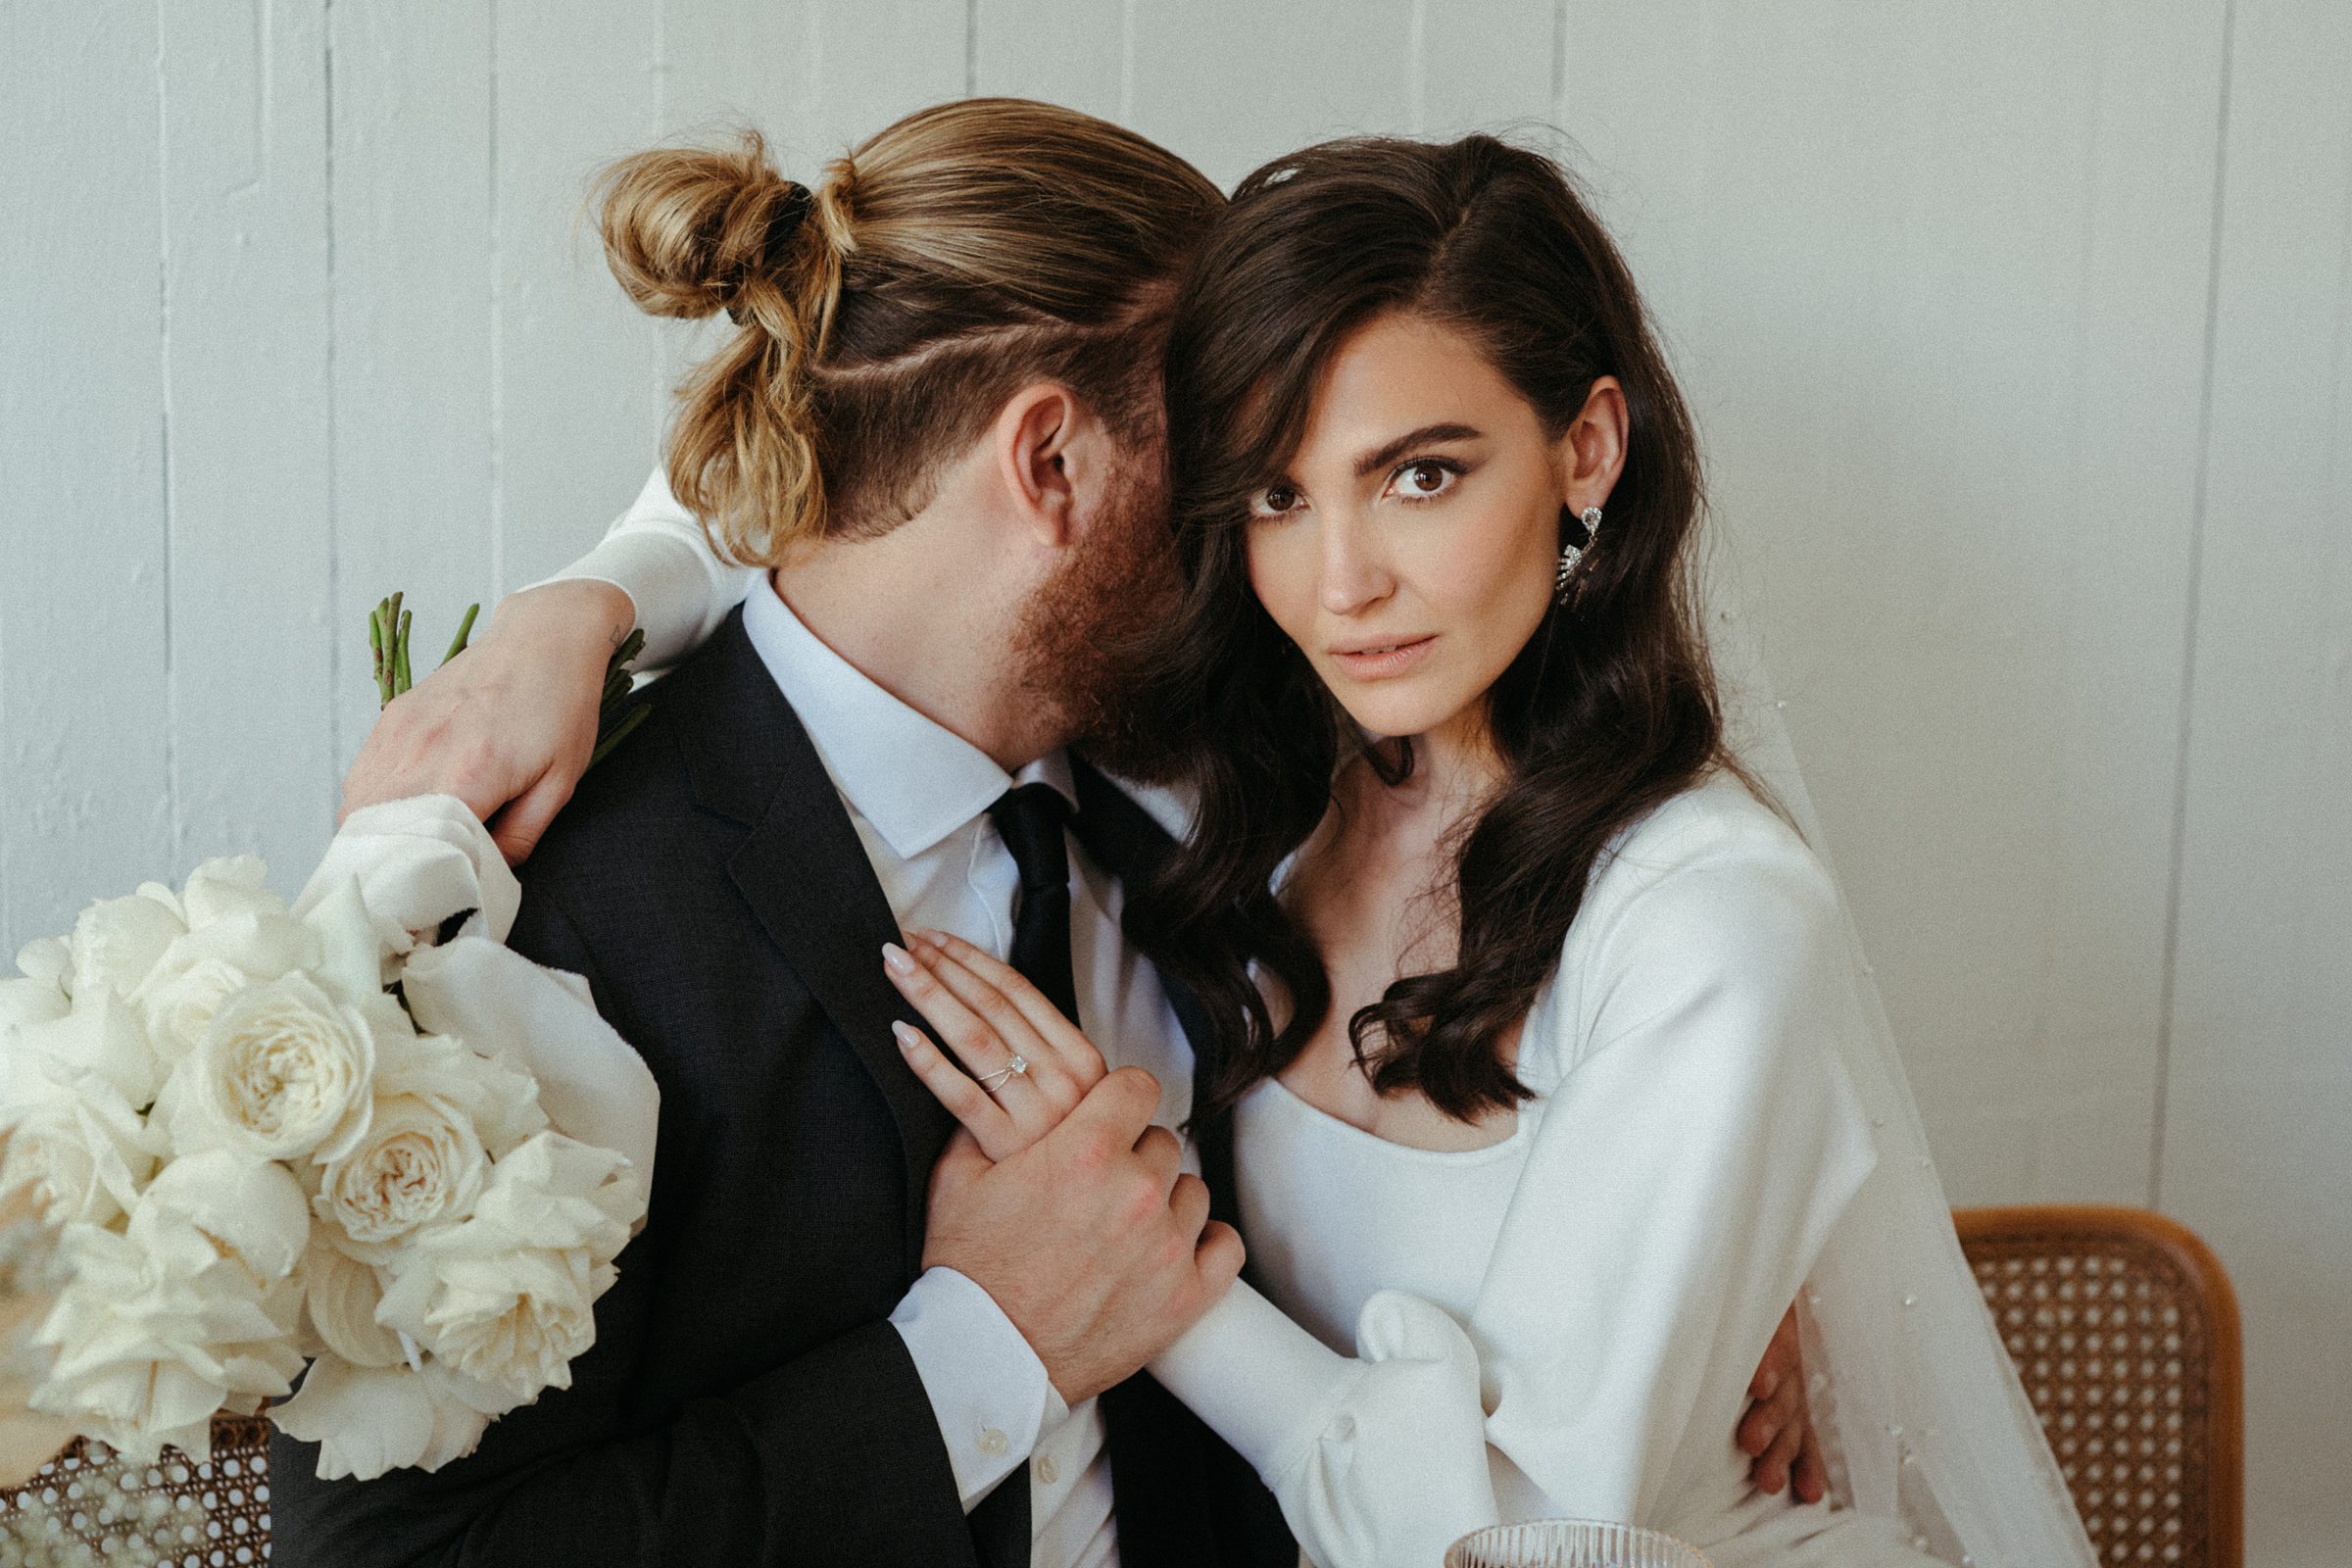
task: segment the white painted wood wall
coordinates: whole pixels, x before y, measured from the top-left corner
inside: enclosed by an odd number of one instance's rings
[[[229,850],[259,850],[294,884],[329,830],[339,773],[369,720],[364,609],[402,586],[435,650],[461,605],[538,577],[591,541],[645,475],[684,339],[634,315],[572,224],[586,178],[607,157],[731,117],[760,122],[796,173],[915,105],[975,91],[1040,95],[1120,119],[1230,180],[1268,155],[1335,131],[1559,125],[1663,316],[1710,445],[1723,550],[1740,575],[1957,1200],[2151,1201],[2204,1231],[2238,1278],[2250,1335],[2252,1562],[2263,1568],[2340,1562],[2352,1513],[2352,11],[2336,0],[2026,0],[1890,5],[1865,0],[546,0],[429,6],[393,0],[0,0],[0,953],[62,924],[82,900]]]

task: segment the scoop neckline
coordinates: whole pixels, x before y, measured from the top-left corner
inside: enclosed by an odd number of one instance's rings
[[[1531,1134],[1537,1107],[1524,1102],[1517,1108],[1515,1124],[1505,1139],[1468,1150],[1430,1150],[1388,1139],[1348,1121],[1304,1099],[1277,1076],[1269,1075],[1263,1082],[1269,1085],[1298,1113],[1337,1132],[1341,1137],[1373,1147],[1382,1152],[1423,1162],[1466,1166],[1489,1163],[1513,1152]]]

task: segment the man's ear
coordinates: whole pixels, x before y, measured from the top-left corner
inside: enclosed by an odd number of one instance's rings
[[[1076,521],[1076,454],[1084,421],[1081,403],[1069,389],[1054,382],[1038,382],[1020,390],[1005,404],[991,433],[997,466],[1005,497],[1044,547],[1059,549],[1072,542]]]

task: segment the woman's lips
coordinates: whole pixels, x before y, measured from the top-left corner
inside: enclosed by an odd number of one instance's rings
[[[1396,644],[1358,651],[1333,651],[1332,657],[1341,668],[1356,680],[1379,680],[1402,674],[1416,665],[1426,657],[1435,641],[1435,633]]]

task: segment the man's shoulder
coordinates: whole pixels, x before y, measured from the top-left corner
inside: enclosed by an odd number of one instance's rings
[[[707,844],[718,819],[710,813],[698,781],[698,765],[719,749],[758,744],[758,724],[729,725],[754,716],[729,710],[741,705],[731,688],[741,682],[737,651],[723,645],[729,626],[667,674],[631,692],[615,722],[642,711],[629,733],[589,769],[518,873],[529,891],[562,896],[634,875],[638,866],[675,864],[680,855]]]

